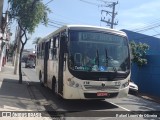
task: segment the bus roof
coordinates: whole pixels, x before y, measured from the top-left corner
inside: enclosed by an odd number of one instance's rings
[[[73,30],[89,30],[102,31],[111,33],[123,36],[127,36],[125,32],[114,29],[112,29],[104,27],[98,26],[84,25],[65,25],[55,31],[51,33],[45,37],[41,39],[38,43],[42,43],[41,42],[49,40],[51,37],[52,39],[52,36],[57,34],[61,31],[66,30],[64,29]]]

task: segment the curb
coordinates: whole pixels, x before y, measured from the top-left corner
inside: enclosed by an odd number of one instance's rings
[[[155,102],[159,104],[160,104],[160,98],[156,98],[156,97],[145,94],[139,93],[137,96],[150,101]]]

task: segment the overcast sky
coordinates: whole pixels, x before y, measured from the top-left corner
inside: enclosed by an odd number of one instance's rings
[[[33,48],[34,46],[32,43],[35,37],[44,37],[50,33],[54,31],[64,24],[83,24],[101,26],[107,27],[105,23],[100,22],[101,16],[101,11],[102,9],[112,11],[112,9],[111,8],[101,7],[96,5],[105,5],[105,3],[100,1],[104,1],[102,0],[83,0],[87,2],[83,2],[80,0],[53,0],[52,2],[48,3],[51,0],[43,0],[45,4],[47,2],[49,7],[52,11],[53,12],[49,14],[49,18],[52,23],[50,23],[47,27],[40,25],[36,28],[35,33],[34,32],[32,36],[31,34],[31,39],[27,44],[25,48]],[[115,21],[118,21],[118,25],[114,27],[116,28],[114,29],[125,29],[137,31],[143,29],[145,27],[149,28],[153,26],[154,28],[155,29],[148,29],[140,32],[151,36],[160,33],[159,31],[160,19],[160,0],[118,0],[118,4],[116,6],[116,10],[114,10],[118,13],[115,18]],[[12,24],[11,27],[12,32],[14,33],[16,25],[17,24]],[[4,0],[5,4],[3,9],[6,9],[6,1],[8,0]],[[111,17],[107,14],[106,19],[108,19]],[[107,0],[109,1],[113,1],[117,2],[114,0]],[[94,4],[92,4],[86,3],[90,2]],[[155,27],[154,26],[158,25]],[[160,36],[155,36],[158,37]],[[12,39],[14,38],[13,36]]]

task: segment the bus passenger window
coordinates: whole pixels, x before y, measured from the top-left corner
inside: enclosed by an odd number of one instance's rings
[[[55,47],[58,48],[59,46],[59,40],[60,39],[56,38],[55,43]]]
[[[54,48],[52,50],[52,55],[54,60],[56,60],[57,56],[56,58],[57,54],[57,50],[58,49]]]
[[[59,43],[59,39],[60,38],[56,37],[53,39],[53,43],[52,56],[53,60],[57,60],[58,59],[57,55],[58,55],[57,51],[58,52]]]

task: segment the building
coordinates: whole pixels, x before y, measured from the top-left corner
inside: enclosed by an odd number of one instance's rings
[[[139,42],[148,44],[150,47],[148,51],[146,57],[148,61],[148,64],[143,66],[143,67],[140,68],[136,66],[138,65],[133,64],[132,66],[131,79],[137,84],[138,84],[140,92],[147,93],[151,95],[160,97],[159,87],[160,85],[160,39],[155,37],[150,36],[138,33],[126,30],[121,30],[125,32],[126,32],[130,41],[134,40],[137,44]]]
[[[10,37],[11,33],[10,35],[10,30],[8,25],[9,19],[8,15],[8,11],[6,9],[6,12],[3,12],[3,4],[4,0],[0,0],[0,70],[1,72],[1,67],[4,66],[5,62],[6,63],[8,55],[9,45]]]
[[[2,55],[3,51],[2,53],[3,50],[1,49],[3,36],[2,28],[3,24],[2,25],[3,21],[2,23],[3,17],[3,4],[4,0],[0,0],[0,70],[1,72],[2,60],[3,56],[2,58],[3,54]]]
[[[2,19],[3,8],[3,4],[4,0],[0,0],[0,25],[1,27]]]

